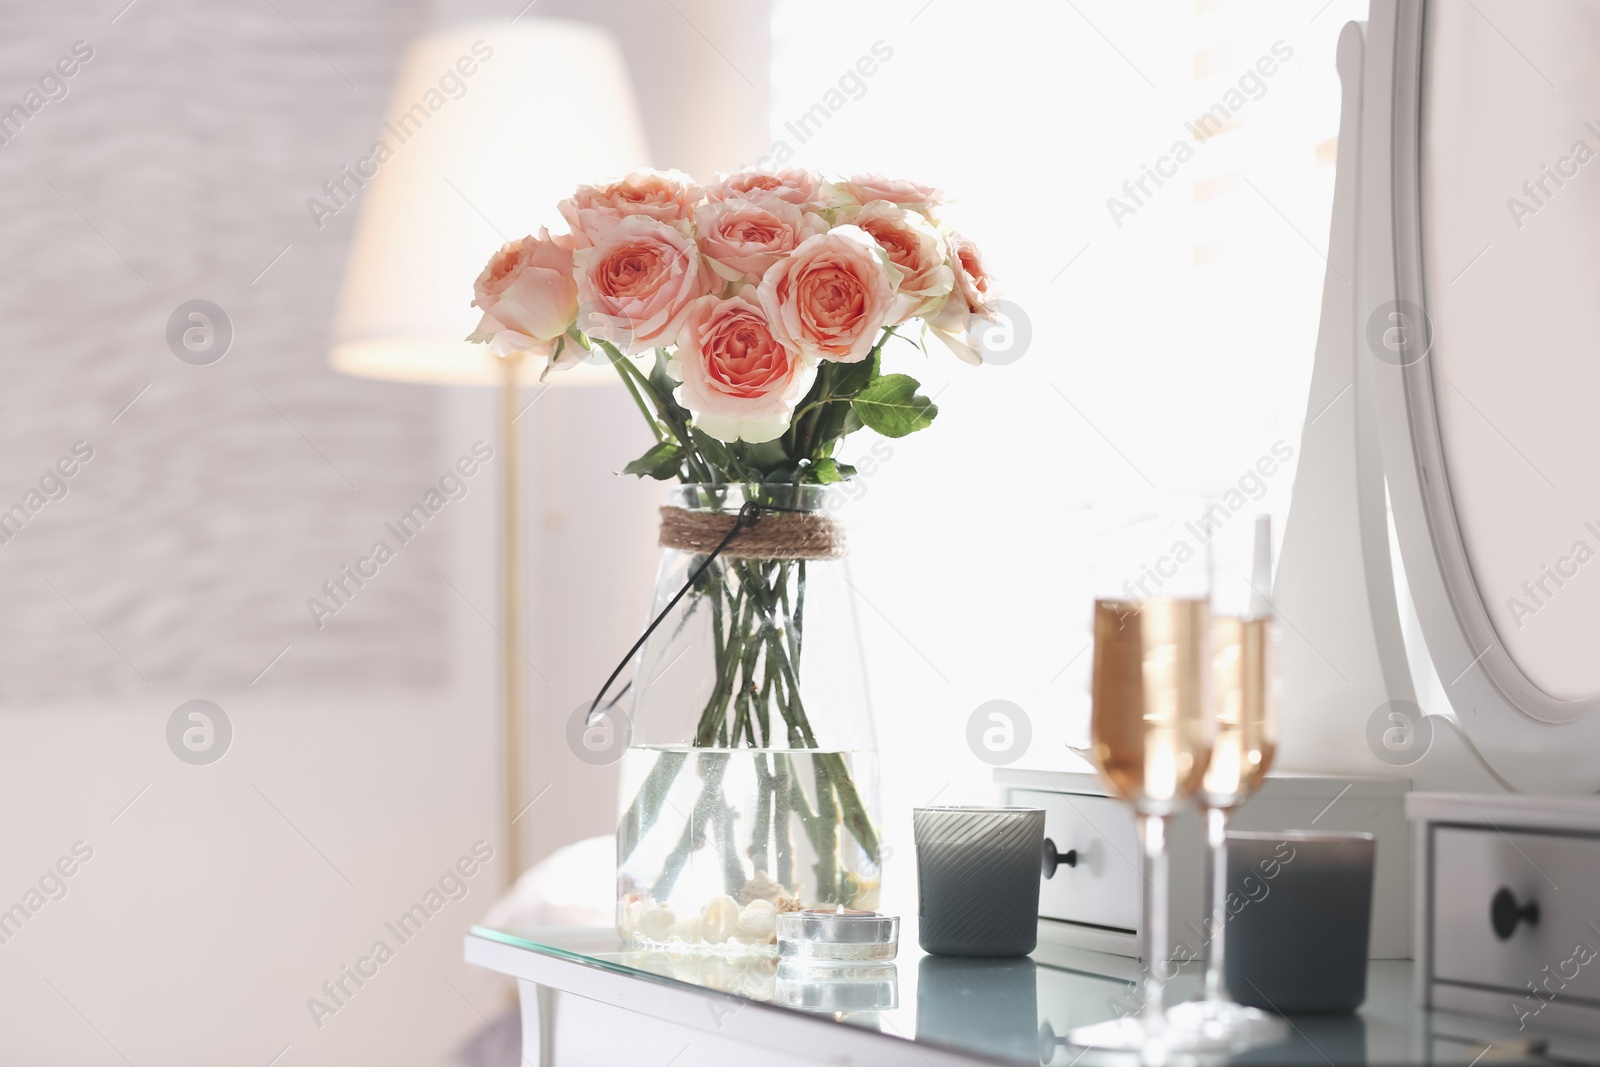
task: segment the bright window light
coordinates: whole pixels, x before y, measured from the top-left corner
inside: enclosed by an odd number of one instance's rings
[[[1361,0],[1209,0],[1132,4],[1103,0],[803,0],[776,0],[769,159],[835,172],[870,170],[932,182],[956,196],[945,219],[979,244],[1008,296],[1031,322],[1031,344],[1014,364],[971,369],[930,340],[927,361],[908,344],[891,345],[893,368],[920,377],[942,410],[933,429],[899,442],[851,441],[864,460],[847,516],[888,783],[911,789],[888,807],[980,795],[989,771],[966,750],[965,720],[981,702],[1002,697],[1023,706],[1033,725],[1029,764],[1063,765],[1065,746],[1087,740],[1088,600],[1074,515],[1098,493],[1147,485],[1221,492],[1282,441],[1298,456],[1323,286],[1339,114],[1335,45],[1344,22],[1365,15]],[[1273,511],[1280,536],[1296,466],[1292,459],[1269,478],[1258,509]]]

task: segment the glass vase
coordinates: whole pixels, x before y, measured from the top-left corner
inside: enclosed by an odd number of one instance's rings
[[[631,685],[631,742],[621,765],[617,922],[629,944],[678,952],[771,954],[777,912],[822,907],[875,908],[880,884],[879,793],[876,747],[851,588],[842,549],[842,533],[832,515],[840,499],[830,486],[675,486],[663,519],[711,531],[692,547],[676,547],[663,526],[664,550],[651,618],[662,612],[687,582],[693,584],[641,648]],[[764,506],[754,528],[707,563],[711,549],[747,502]],[[787,537],[798,526],[814,537]]]

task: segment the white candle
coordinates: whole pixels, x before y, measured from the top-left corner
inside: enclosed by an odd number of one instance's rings
[[[781,913],[777,921],[778,950],[780,958],[800,958],[821,961],[891,960],[897,955],[899,918],[869,911],[841,909],[835,910],[811,910]]]

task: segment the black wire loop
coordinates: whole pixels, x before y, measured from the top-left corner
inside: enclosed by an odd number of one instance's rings
[[[775,505],[746,501],[739,509],[733,526],[720,542],[706,557],[628,651],[604,683],[592,703],[586,718],[586,725],[596,725],[596,714],[607,692],[640,649],[683,597],[693,588],[713,562],[742,530],[753,528],[758,523],[764,512],[806,513],[804,509],[782,507]],[[609,712],[631,687],[631,680],[605,706],[602,712]]]

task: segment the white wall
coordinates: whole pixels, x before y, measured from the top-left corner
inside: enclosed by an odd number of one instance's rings
[[[492,395],[347,380],[326,367],[327,336],[356,209],[313,227],[304,200],[370,143],[402,43],[429,20],[424,0],[278,0],[275,6],[192,0],[134,3],[0,4],[0,102],[15,102],[75,40],[89,41],[96,55],[0,154],[0,499],[17,500],[74,440],[91,440],[96,456],[0,555],[0,825],[0,910],[22,901],[51,864],[82,840],[94,853],[0,950],[0,1062],[39,1064],[318,1064],[439,1064],[507,1003],[508,989],[460,962],[461,935],[508,878],[497,858],[404,947],[384,929],[481,838],[502,852],[498,696],[496,464],[319,631],[304,603],[479,438],[498,444]],[[614,777],[570,758],[558,726],[639,631],[653,582],[655,487],[611,475],[645,443],[624,393],[603,389],[544,395],[525,416],[530,615],[526,653],[550,684],[530,675],[529,794],[554,784],[522,823],[529,860],[614,824]],[[237,330],[232,351],[209,368],[180,364],[162,338],[169,312],[195,296],[222,304]],[[197,696],[220,704],[235,728],[228,754],[210,767],[181,763],[166,746],[168,715]],[[398,951],[337,1013],[316,1027],[305,1002],[382,938]],[[690,167],[733,166],[741,151],[715,152],[716,130],[662,126],[663,162]],[[610,11],[640,57],[668,30]],[[765,22],[759,10],[735,22],[759,43],[752,67],[764,85]],[[708,67],[672,87],[690,97],[732,76]],[[647,119],[670,110],[670,93],[656,85]],[[676,26],[672,40],[704,48],[691,25]],[[510,19],[521,0],[477,11]]]

